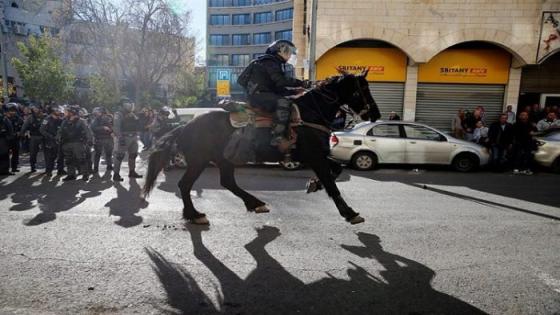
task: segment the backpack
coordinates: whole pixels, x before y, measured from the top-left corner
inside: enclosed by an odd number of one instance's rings
[[[238,76],[237,83],[241,86],[246,90],[248,89],[250,78],[251,80],[252,73],[254,68],[259,60],[260,59],[256,59],[251,61],[249,65],[244,69],[242,73]]]

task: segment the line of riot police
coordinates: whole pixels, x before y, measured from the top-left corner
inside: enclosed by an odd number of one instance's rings
[[[88,181],[91,175],[99,173],[100,157],[104,156],[107,173],[113,172],[113,181],[123,181],[120,172],[123,159],[128,153],[129,177],[138,178],[143,177],[136,172],[136,159],[138,155],[138,132],[143,129],[137,116],[134,112],[134,103],[125,98],[121,103],[120,109],[113,115],[103,107],[95,107],[90,116],[86,109],[76,105],[58,106],[47,106],[44,110],[37,106],[30,106],[31,110],[27,115],[23,112],[24,107],[14,103],[7,103],[0,111],[0,175],[12,175],[19,171],[19,158],[22,139],[29,139],[30,168],[32,173],[37,172],[37,155],[43,147],[45,162],[45,175],[51,177],[56,168],[58,176],[68,175],[62,179],[66,181],[75,180],[80,173],[83,180]]]

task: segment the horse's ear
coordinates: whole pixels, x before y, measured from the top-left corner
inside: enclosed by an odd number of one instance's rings
[[[369,72],[369,68],[367,68],[361,72],[360,76],[364,77],[365,78],[366,78]]]
[[[350,74],[345,70],[344,70],[340,67],[336,67],[336,70],[341,74],[345,76]]]

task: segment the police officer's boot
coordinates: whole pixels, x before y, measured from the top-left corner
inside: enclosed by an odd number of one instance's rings
[[[128,159],[129,167],[129,177],[134,178],[142,178],[143,176],[137,173],[136,173],[135,169],[136,165],[136,161],[135,163],[136,158],[135,156],[133,157],[129,156],[129,161]]]
[[[274,117],[274,121],[275,125],[272,130],[272,138],[271,145],[276,146],[278,150],[285,153],[289,151],[290,145],[287,135],[289,130],[289,122],[290,118],[291,102],[288,100],[283,98],[278,101],[276,111]]]

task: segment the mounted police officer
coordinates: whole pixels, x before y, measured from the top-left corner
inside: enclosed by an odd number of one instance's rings
[[[23,120],[18,112],[18,105],[15,103],[8,103],[6,106],[6,116],[11,122],[14,134],[9,143],[10,150],[12,155],[10,161],[11,171],[15,173],[15,172],[19,172],[18,166],[19,164],[19,156],[21,133],[21,129],[23,125]]]
[[[43,136],[45,141],[44,150],[45,162],[46,166],[45,173],[48,176],[52,176],[52,172],[54,169],[55,161],[57,161],[58,176],[65,174],[64,167],[64,159],[57,139],[57,135],[62,122],[63,109],[57,106],[52,106],[47,109],[48,117],[44,119],[40,128],[40,132]]]
[[[94,135],[94,164],[93,169],[94,173],[98,173],[100,160],[102,153],[105,152],[105,159],[107,166],[107,172],[113,170],[112,161],[112,156],[114,147],[113,132],[113,121],[112,117],[108,115],[106,109],[102,107],[95,107],[92,112],[94,117],[90,127]]]
[[[66,117],[62,123],[58,134],[68,171],[68,176],[63,179],[65,181],[76,180],[76,169],[79,168],[82,173],[82,180],[87,181],[89,177],[88,169],[86,163],[86,143],[91,143],[92,141],[91,134],[85,121],[79,117],[79,106],[70,106],[66,108]]]
[[[272,131],[272,139],[271,144],[278,147],[280,151],[287,151],[289,144],[287,140],[288,136],[288,127],[292,102],[285,97],[301,93],[301,90],[290,90],[286,88],[302,88],[307,87],[308,83],[292,77],[287,73],[286,63],[293,58],[296,52],[296,48],[294,44],[287,40],[278,40],[271,44],[267,49],[264,55],[252,61],[239,77],[238,83],[245,88],[251,106],[259,108],[267,112],[274,113],[274,121],[275,125]]]
[[[14,136],[13,128],[10,120],[0,110],[0,176],[13,175],[10,171],[10,160],[9,156],[10,146],[9,144]]]
[[[31,105],[31,114],[27,118],[23,124],[21,133],[24,135],[29,131],[30,143],[30,159],[31,173],[36,172],[36,168],[37,156],[40,150],[44,145],[44,138],[40,131],[41,125],[44,119],[44,115],[42,109],[35,105]]]
[[[138,132],[140,129],[140,125],[139,118],[134,114],[135,104],[126,98],[121,101],[121,108],[116,114],[115,112],[113,129],[117,142],[117,147],[115,156],[113,181],[119,182],[124,180],[120,175],[121,164],[127,152],[128,154],[129,177],[134,178],[142,178],[142,175],[135,172],[136,164],[136,158],[138,154]]]

